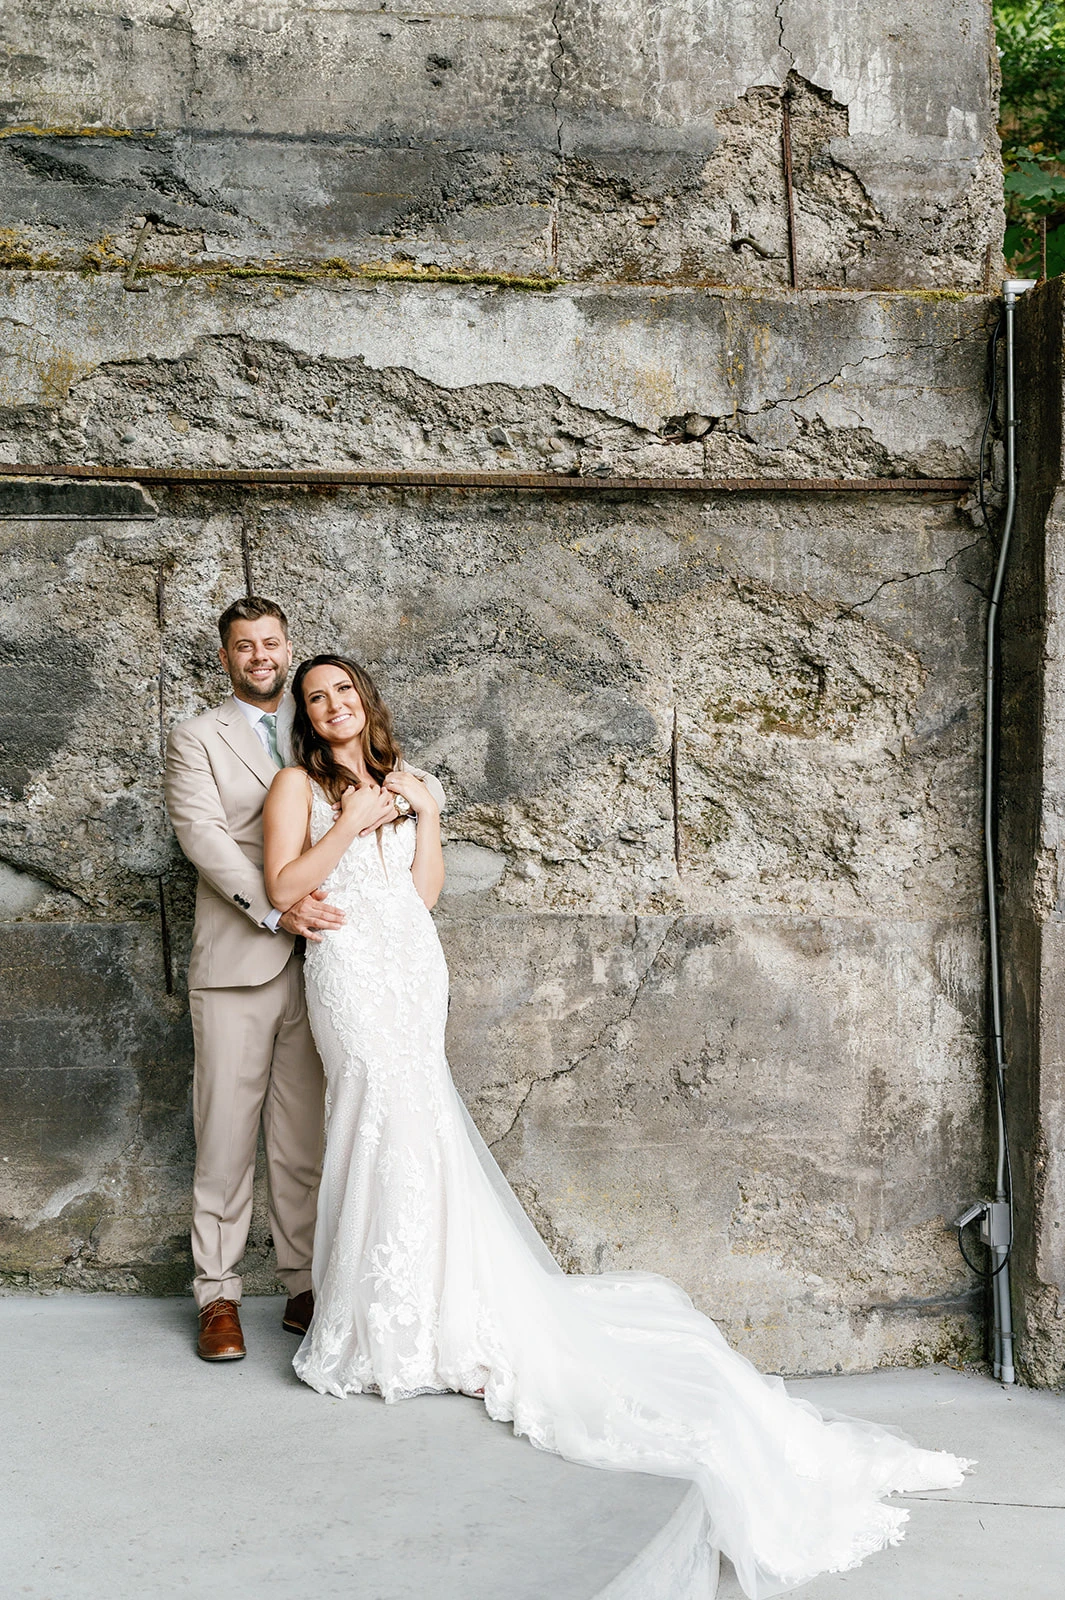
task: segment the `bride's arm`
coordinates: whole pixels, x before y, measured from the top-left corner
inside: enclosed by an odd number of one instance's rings
[[[300,768],[286,768],[279,771],[269,791],[263,811],[264,845],[264,877],[268,896],[274,906],[284,911],[318,888],[358,834],[372,830],[395,815],[391,796],[372,784],[346,790],[341,799],[337,820],[316,845],[310,845],[309,828],[311,793],[308,776]]]
[[[417,814],[417,832],[415,853],[411,868],[411,875],[418,893],[429,910],[435,905],[445,880],[440,830],[440,809],[436,799],[426,783],[412,773],[401,768],[389,773],[384,780],[386,791],[404,796]]]

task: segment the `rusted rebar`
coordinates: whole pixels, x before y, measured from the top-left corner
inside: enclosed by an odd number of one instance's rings
[[[165,990],[168,996],[173,995],[174,991],[172,950],[165,893],[165,876],[160,874],[157,879],[161,937]]]
[[[791,98],[790,90],[786,85],[782,94],[782,146],[787,218],[788,249],[791,288],[799,288],[793,176],[793,167],[790,106]]]
[[[157,568],[155,589],[156,599],[156,612],[159,636],[157,671],[157,714],[160,755],[165,759],[166,741],[165,712],[165,664],[163,646],[163,634],[165,626],[165,568],[161,565]]]
[[[251,598],[255,593],[251,545],[247,524],[243,522],[241,533],[241,554],[246,596]]]
[[[583,494],[610,491],[632,493],[849,493],[885,492],[961,494],[973,489],[974,478],[874,478],[695,477],[575,476],[542,472],[369,469],[280,469],[66,465],[0,464],[0,477],[61,478],[185,485],[235,485],[253,487],[358,488],[447,488],[500,491],[505,490]]]
[[[132,292],[148,292],[148,284],[136,281],[137,271],[144,248],[153,225],[152,219],[147,217],[137,237],[133,255],[122,279],[122,285],[125,290]]]

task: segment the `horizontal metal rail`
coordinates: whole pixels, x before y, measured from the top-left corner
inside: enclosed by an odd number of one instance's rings
[[[17,463],[0,465],[0,478],[73,479],[140,483],[358,488],[388,487],[517,490],[569,493],[616,491],[644,493],[866,493],[870,492],[964,494],[973,488],[972,480],[961,478],[739,478],[606,476],[593,473],[585,476],[501,470],[459,471],[428,469],[274,469]]]

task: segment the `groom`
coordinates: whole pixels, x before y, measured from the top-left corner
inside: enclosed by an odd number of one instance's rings
[[[250,596],[232,603],[219,619],[220,659],[234,691],[222,704],[174,727],[168,741],[165,782],[167,808],[182,850],[198,869],[194,935],[188,977],[195,1050],[193,1107],[197,1154],[193,1195],[192,1243],[199,1322],[198,1354],[207,1361],[237,1360],[246,1354],[238,1310],[243,1286],[236,1269],[244,1254],[251,1219],[256,1146],[260,1122],[264,1138],[277,1272],[289,1295],[282,1324],[294,1332],[305,1333],[313,1310],[310,1272],[323,1136],[323,1074],[307,1019],[303,988],[302,943],[342,924],[343,916],[316,891],[281,915],[270,905],[263,883],[262,809],[268,789],[283,758],[294,705],[284,690],[292,658],[285,614],[275,602]]]

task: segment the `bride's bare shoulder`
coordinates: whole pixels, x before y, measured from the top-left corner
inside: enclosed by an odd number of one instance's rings
[[[303,768],[292,766],[280,769],[272,782],[268,796],[268,802],[274,807],[282,804],[286,809],[301,806],[309,808],[311,800],[311,779]]]

